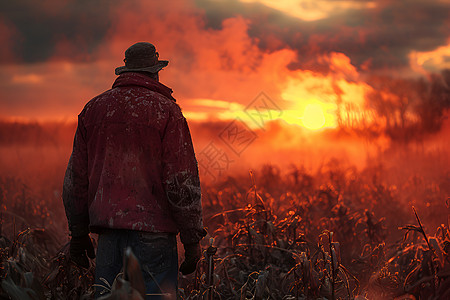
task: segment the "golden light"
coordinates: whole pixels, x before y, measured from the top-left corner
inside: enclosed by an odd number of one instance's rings
[[[334,128],[337,126],[336,115],[337,106],[333,103],[327,103],[314,99],[308,99],[300,102],[289,110],[284,110],[281,119],[285,121],[286,123],[301,126],[310,130],[318,130],[324,128]]]
[[[338,125],[338,114],[340,114],[341,121],[344,118],[342,108],[347,109],[347,107],[355,107],[355,110],[364,110],[365,96],[372,88],[362,81],[358,81],[359,75],[357,71],[351,64],[350,60],[340,54],[332,54],[328,59],[332,68],[336,73],[326,76],[310,71],[296,71],[286,82],[280,97],[287,103],[287,107],[283,112],[282,119],[289,124],[295,124],[311,130],[317,130],[325,128],[336,128]],[[339,112],[338,107],[337,103],[341,103]]]
[[[350,10],[355,10],[372,9],[377,7],[376,1],[368,1],[362,2],[347,0],[338,0],[334,1],[320,0],[280,0],[276,1],[270,0],[240,0],[241,2],[248,3],[260,3],[266,6],[283,12],[289,15],[300,19],[304,21],[315,21],[327,18],[335,14],[341,13]]]
[[[409,55],[410,64],[413,70],[423,73],[428,74],[428,72],[435,72],[443,69],[450,68],[450,63],[447,58],[450,56],[450,38],[446,45],[442,46],[430,51],[421,52],[417,51],[412,51]]]
[[[325,123],[325,118],[324,113],[321,106],[318,104],[309,104],[305,107],[304,114],[302,120],[303,126],[309,129],[316,130],[321,128],[324,127]]]
[[[337,97],[334,91],[333,84],[336,81],[331,78],[325,77],[321,75],[306,71],[297,73],[298,78],[292,79],[288,81],[281,95],[282,99],[290,103],[289,107],[283,111],[282,119],[289,124],[301,126],[311,130],[317,130],[323,128],[335,128],[337,125],[337,104],[336,106]]]

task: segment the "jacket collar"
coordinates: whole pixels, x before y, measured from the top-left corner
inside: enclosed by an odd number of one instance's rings
[[[120,75],[115,81],[112,87],[114,88],[118,87],[133,86],[141,86],[158,93],[174,101],[177,101],[172,97],[173,90],[161,83],[143,74],[132,72],[125,72]]]

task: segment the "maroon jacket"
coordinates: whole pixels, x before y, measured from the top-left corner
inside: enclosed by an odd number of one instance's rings
[[[114,83],[112,88],[89,101],[78,117],[78,125],[74,140],[73,150],[65,175],[63,190],[63,200],[72,236],[81,236],[91,232],[98,232],[105,228],[138,230],[142,231],[175,233],[179,231],[182,243],[196,243],[205,235],[202,219],[201,194],[197,163],[188,126],[179,106],[175,102],[171,89],[143,74],[126,72],[119,76]]]

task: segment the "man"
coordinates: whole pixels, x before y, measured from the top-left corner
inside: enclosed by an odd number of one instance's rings
[[[133,45],[125,51],[125,66],[116,68],[115,72],[118,76],[111,89],[99,95],[88,102],[78,117],[78,125],[74,140],[73,149],[65,175],[63,190],[63,199],[71,235],[70,250],[71,260],[83,267],[89,267],[88,257],[95,258],[94,251],[89,232],[99,233],[96,264],[96,283],[103,285],[101,277],[112,283],[121,270],[124,251],[129,246],[140,262],[148,294],[170,293],[175,298],[177,286],[178,263],[176,241],[176,234],[180,231],[180,238],[185,250],[185,260],[179,269],[184,275],[194,272],[201,253],[199,242],[206,234],[203,228],[200,184],[196,159],[187,122],[171,94],[172,90],[159,82],[158,72],[168,65],[168,61],[160,60],[153,44],[142,42]],[[100,296],[97,288],[96,297]]]

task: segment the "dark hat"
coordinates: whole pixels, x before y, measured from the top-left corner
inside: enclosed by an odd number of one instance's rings
[[[125,65],[115,69],[115,74],[119,75],[124,72],[133,71],[141,71],[153,73],[157,73],[163,68],[167,66],[169,62],[166,60],[159,60],[159,54],[153,44],[146,42],[138,42],[128,48],[125,52],[125,60],[124,58]]]

